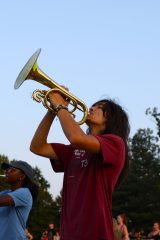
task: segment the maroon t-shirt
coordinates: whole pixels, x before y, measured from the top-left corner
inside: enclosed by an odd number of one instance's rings
[[[63,240],[114,240],[113,230],[112,213],[111,211],[112,207],[112,193],[125,161],[125,145],[122,139],[115,135],[108,134],[104,135],[100,135],[96,136],[101,146],[101,154],[92,154],[84,150],[74,149],[71,145],[57,144],[51,144],[60,161],[51,160],[52,166],[55,172],[64,172],[63,195],[62,204],[61,225],[60,233]]]

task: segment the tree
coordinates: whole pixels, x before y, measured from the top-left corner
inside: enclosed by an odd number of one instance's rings
[[[159,136],[154,136],[152,130],[148,129],[139,129],[133,137],[130,142],[131,158],[131,165],[129,174],[124,184],[118,189],[117,189],[113,195],[113,214],[117,215],[122,212],[125,212],[128,217],[129,222],[129,227],[136,227],[139,231],[142,227],[147,231],[151,230],[153,223],[154,222],[160,219],[160,204],[159,200],[160,192],[160,155]]]
[[[0,191],[1,191],[7,188],[7,187],[9,185],[4,182],[2,177],[0,177]],[[9,162],[9,161],[8,157],[4,155],[0,155],[0,166],[2,162]],[[0,167],[0,174],[2,174],[3,176],[4,172]]]
[[[157,134],[160,138],[160,113],[158,113],[158,109],[157,108],[153,108],[153,109],[148,108],[146,111],[146,115],[151,115],[155,121],[157,128]]]

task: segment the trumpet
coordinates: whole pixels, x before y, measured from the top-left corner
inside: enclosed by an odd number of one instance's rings
[[[45,107],[50,110],[54,110],[54,108],[52,107],[48,96],[51,91],[59,92],[63,97],[69,101],[69,105],[73,106],[72,107],[69,111],[71,115],[75,116],[74,112],[77,110],[82,111],[83,115],[82,119],[78,122],[76,122],[80,125],[82,124],[86,121],[88,114],[88,109],[84,102],[79,99],[75,96],[66,90],[48,76],[38,67],[37,62],[38,57],[42,49],[38,49],[29,59],[19,74],[15,82],[14,87],[16,89],[18,89],[24,81],[30,79],[30,80],[34,80],[50,88],[50,90],[49,91],[41,90],[35,90],[32,94],[32,99],[40,103],[41,101],[44,106]]]
[[[0,177],[4,177],[6,176],[1,174]]]

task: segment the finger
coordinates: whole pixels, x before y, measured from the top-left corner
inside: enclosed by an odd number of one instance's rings
[[[69,90],[66,86],[62,85],[60,86],[63,88],[67,91],[69,91]]]

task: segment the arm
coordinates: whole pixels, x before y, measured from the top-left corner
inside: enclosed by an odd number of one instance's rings
[[[57,159],[57,157],[53,149],[49,143],[47,143],[47,139],[51,125],[55,117],[55,115],[53,111],[48,111],[47,113],[42,120],[37,129],[35,133],[31,142],[30,149],[30,151],[38,155],[49,158],[53,159]]]
[[[86,135],[72,117],[70,113],[65,109],[60,109],[62,110],[59,110],[57,115],[61,124],[64,133],[66,137],[73,147],[86,150],[95,153],[99,153],[100,149],[100,144],[99,142],[94,136],[90,135]],[[31,152],[32,152],[38,155],[52,159],[57,160],[57,156],[52,147],[51,144],[47,143],[47,139],[50,128],[55,117],[55,115],[53,111],[48,111],[38,127],[31,142],[30,148]],[[51,103],[54,108],[58,106],[59,105],[63,105],[67,106],[68,102],[61,95],[61,94],[54,92],[50,92],[49,96]]]
[[[27,239],[32,240],[33,238],[33,237],[27,229],[25,229],[26,234],[27,238]]]
[[[7,195],[4,195],[0,196],[0,207],[12,205],[14,205],[14,201],[13,201],[12,197],[6,194]]]
[[[65,109],[62,109],[58,111],[57,115],[58,117],[64,133],[66,137],[73,147],[86,150],[95,153],[99,153],[100,151],[100,144],[98,140],[94,136],[85,134],[80,127],[75,121],[69,112]],[[67,105],[68,103],[59,93],[51,92],[49,95],[50,100],[54,108],[58,106],[59,105]]]
[[[125,224],[123,228],[124,240],[129,240],[129,236],[127,227],[126,228]]]

